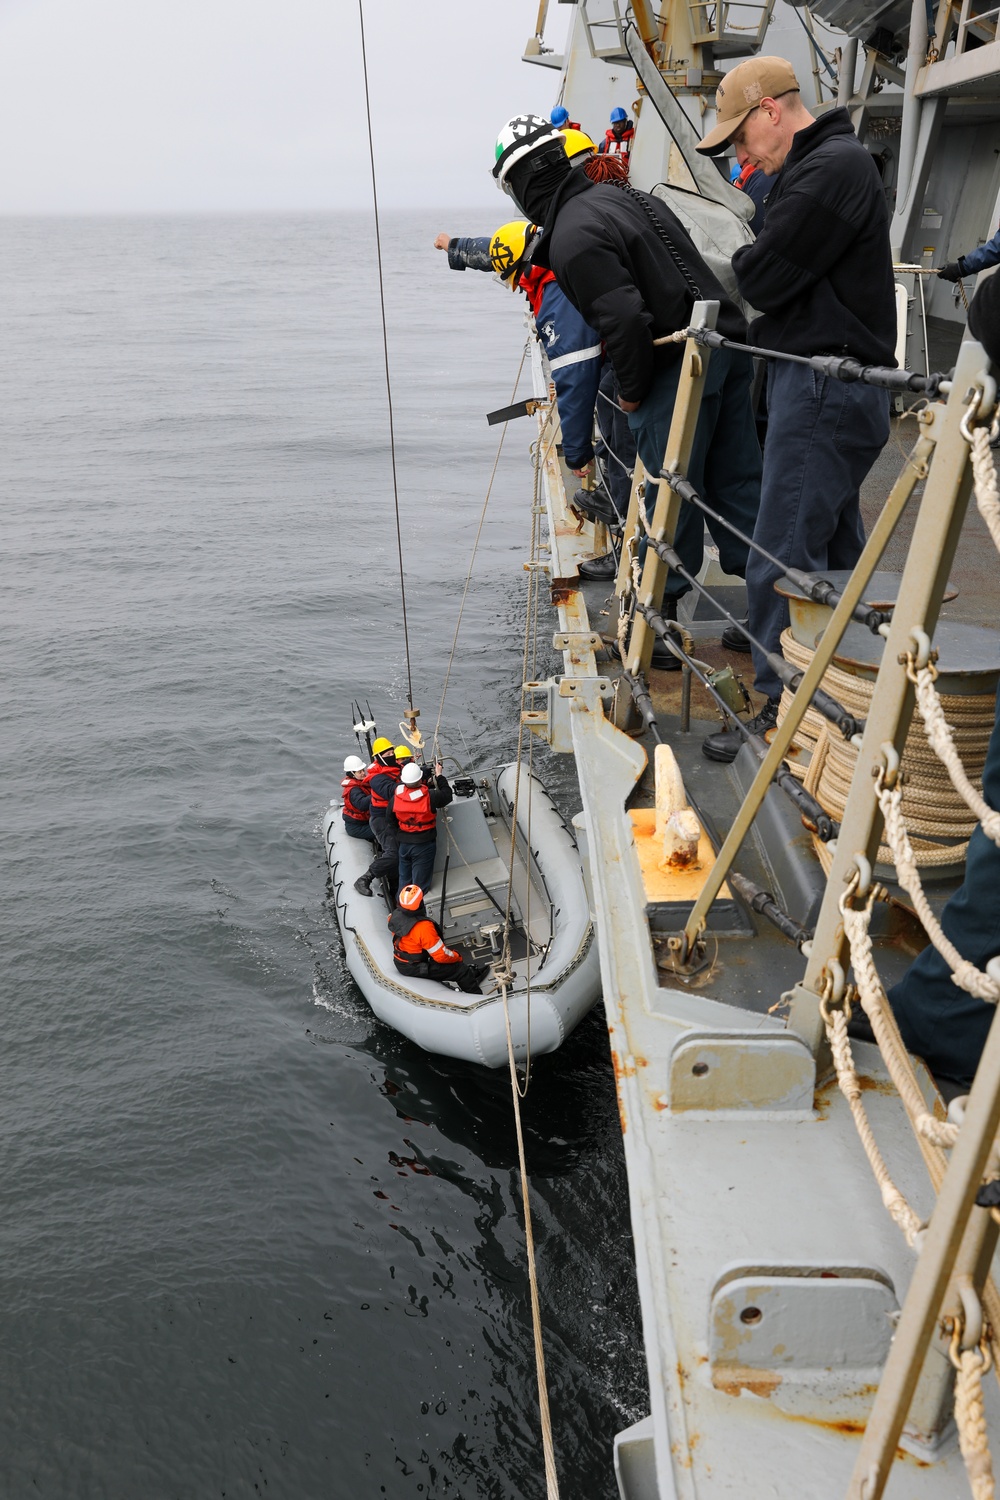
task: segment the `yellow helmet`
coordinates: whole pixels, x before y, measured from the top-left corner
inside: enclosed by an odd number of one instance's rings
[[[395,756],[397,761],[413,758],[413,752],[407,745],[403,744],[395,747]]]
[[[377,755],[389,750],[394,749],[391,742],[388,738],[382,737],[378,737],[374,742],[371,748],[373,755]]]
[[[572,161],[577,161],[578,166],[582,161],[585,153],[591,153],[596,151],[595,142],[584,132],[577,129],[567,128],[561,132],[564,138],[566,155]]]
[[[521,266],[528,237],[532,227],[526,220],[517,220],[505,224],[496,230],[490,241],[489,252],[491,263],[495,272],[512,290],[516,290],[517,276]]]

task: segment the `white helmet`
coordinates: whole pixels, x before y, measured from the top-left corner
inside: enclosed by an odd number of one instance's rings
[[[535,114],[523,114],[509,120],[502,128],[496,140],[493,176],[502,189],[511,166],[528,154],[551,142],[563,144],[563,135],[547,120]]]
[[[355,755],[348,755],[344,762],[344,771],[347,773],[359,773],[365,771],[365,764],[359,756]]]
[[[422,768],[418,765],[412,762],[404,765],[401,775],[401,779],[402,783],[408,786],[414,786],[421,782],[423,778]]]

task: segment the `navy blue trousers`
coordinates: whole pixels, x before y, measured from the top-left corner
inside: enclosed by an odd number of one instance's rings
[[[355,819],[350,819],[345,816],[343,820],[346,833],[349,837],[366,840],[374,844],[375,836],[368,822],[362,823]]]
[[[426,843],[409,843],[400,841],[399,850],[399,889],[409,884],[414,884],[426,893],[432,881],[436,849],[436,838]]]
[[[708,504],[748,535],[753,533],[760,501],[761,457],[750,400],[752,362],[749,356],[729,350],[712,351],[688,472],[689,481]],[[629,414],[629,423],[647,474],[655,476],[660,472],[681,370],[680,357],[659,372],[652,387],[636,412]],[[674,545],[687,571],[696,577],[703,563],[705,517],[696,507],[682,502]],[[744,577],[747,569],[747,547],[720,524],[708,518],[708,530],[719,549],[720,563],[726,572]],[[663,597],[676,600],[691,588],[680,574],[670,572]],[[647,516],[651,521],[657,495],[647,486]],[[644,562],[645,542],[640,546],[640,559]]]
[[[767,394],[768,423],[759,514],[752,538],[783,563],[807,571],[854,568],[864,546],[865,535],[860,513],[859,487],[889,438],[889,393],[859,383],[845,384],[801,366],[775,361],[769,366]],[[780,652],[780,636],[789,619],[787,602],[773,590],[783,570],[752,552],[746,569],[750,633],[772,651]],[[753,651],[757,690],[771,698],[780,697],[781,683],[759,650]]]
[[[613,366],[606,360],[602,373],[596,410],[597,424],[601,436],[596,450],[602,465],[610,495],[623,520],[626,516],[631,493],[632,475],[636,459],[636,445],[627,416],[618,404],[619,389]]]
[[[932,945],[928,945],[888,995],[907,1048],[923,1058],[934,1073],[968,1088],[976,1070],[996,1008],[966,993],[952,982],[950,968]],[[962,955],[981,969],[1000,952],[1000,849],[977,827],[970,840],[963,885],[945,906],[941,919],[944,932]],[[993,809],[1000,809],[1000,701],[982,778],[984,798]]]

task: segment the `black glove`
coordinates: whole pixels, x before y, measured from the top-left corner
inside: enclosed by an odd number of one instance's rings
[[[955,261],[947,263],[937,270],[937,275],[944,280],[953,283],[958,282],[964,274],[961,268],[960,262]]]

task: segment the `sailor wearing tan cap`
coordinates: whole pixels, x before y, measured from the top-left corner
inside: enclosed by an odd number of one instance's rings
[[[886,200],[876,164],[856,139],[846,108],[832,109],[816,120],[802,103],[794,70],[782,57],[756,57],[733,67],[717,89],[717,123],[698,148],[711,156],[733,149],[741,166],[751,163],[779,176],[768,194],[766,220],[756,242],[737,251],[732,264],[742,296],[763,314],[751,327],[751,342],[790,354],[848,354],[867,364],[895,366],[895,302]],[[760,508],[753,539],[785,563],[810,571],[854,567],[865,541],[859,501],[860,485],[889,437],[888,393],[859,383],[843,384],[804,367],[773,360],[768,367],[768,420]],[[772,589],[780,570],[751,551],[747,572],[750,634],[777,653],[788,606]],[[757,732],[773,724],[782,685],[755,649],[756,688],[768,697]],[[704,751],[711,759],[732,760],[741,742],[735,733],[719,733],[706,739]]]

